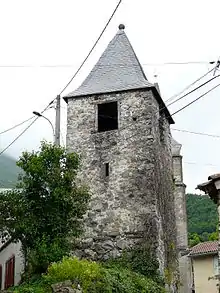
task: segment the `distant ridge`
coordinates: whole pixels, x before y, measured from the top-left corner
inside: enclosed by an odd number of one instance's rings
[[[13,158],[7,155],[4,154],[0,156],[0,188],[10,188],[15,187],[20,169],[16,166],[16,160]]]

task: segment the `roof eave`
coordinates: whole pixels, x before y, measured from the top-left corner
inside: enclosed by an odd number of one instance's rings
[[[1,252],[6,248],[13,242],[13,238],[10,238],[3,244],[2,245],[0,248],[0,252]]]
[[[172,117],[169,111],[162,98],[161,97],[160,93],[159,93],[157,88],[155,86],[151,86],[153,87],[151,88],[156,96],[157,101],[160,107],[161,106],[162,106],[161,111],[165,113],[166,114],[166,118],[167,118],[170,124],[175,124],[175,122]]]
[[[144,89],[148,89],[153,91],[155,95],[155,97],[159,105],[163,107],[162,108],[161,111],[165,113],[166,117],[168,120],[170,124],[175,124],[175,123],[170,113],[160,95],[158,91],[155,86],[151,85],[153,86],[145,87],[147,86],[143,87],[135,88],[119,90],[114,91],[94,93],[78,95],[74,96],[68,95],[63,97],[63,98],[67,104],[68,102],[68,100],[71,99],[83,98],[85,97],[97,95],[101,95],[115,93],[130,91],[140,90]]]
[[[217,251],[212,251],[201,253],[189,253],[189,257],[197,257],[202,256],[215,255],[219,252],[216,250]]]
[[[212,177],[213,176],[209,176],[209,181],[208,181],[204,183],[199,184],[196,189],[198,189],[206,193],[214,202],[215,203],[217,204],[218,200],[218,192],[215,186],[214,181],[215,181],[217,177],[215,179],[211,179]]]

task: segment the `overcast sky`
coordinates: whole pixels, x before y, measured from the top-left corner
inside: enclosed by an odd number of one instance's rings
[[[101,31],[110,15],[115,7],[118,0],[74,0],[18,0],[0,0],[0,94],[1,98],[0,117],[0,132],[32,116],[32,110],[40,111],[58,94],[69,80],[86,55]],[[119,23],[125,23],[125,31],[132,44],[150,82],[159,82],[162,96],[165,101],[213,67],[208,62],[219,58],[220,52],[219,23],[219,12],[220,4],[219,0],[187,0],[183,1],[169,0],[124,0],[93,54],[81,72],[64,93],[74,90],[85,78],[109,42],[117,32]],[[220,172],[220,138],[214,138],[173,131],[173,137],[183,145],[182,150],[184,165],[184,178],[188,192],[194,192],[197,184],[205,181],[210,174]],[[173,117],[176,123],[172,128],[184,129],[192,131],[210,133],[220,135],[220,87],[191,106],[177,114]],[[52,140],[52,132],[49,123],[43,119],[40,119],[14,144],[6,152],[12,156],[18,157],[22,151],[36,149],[42,139]],[[212,83],[168,108],[172,113],[210,88],[220,83],[220,79],[216,78]],[[0,149],[4,148],[17,135],[24,129],[25,125],[0,136]],[[176,62],[190,62],[192,61],[207,61],[207,64],[173,65],[161,65],[157,63]],[[66,104],[62,100],[62,136],[65,141]],[[46,112],[47,117],[53,121],[55,116],[55,110],[51,109]],[[67,65],[62,67],[45,68],[45,65]],[[25,68],[15,67],[25,65],[30,66]],[[211,73],[207,78],[212,77]]]

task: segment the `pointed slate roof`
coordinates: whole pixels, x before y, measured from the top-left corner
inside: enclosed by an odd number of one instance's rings
[[[99,60],[81,86],[76,90],[67,95],[67,97],[73,97],[93,94],[127,90],[141,88],[152,87],[153,85],[148,82],[146,78],[143,70],[131,45],[124,31],[124,26],[121,25],[119,30],[106,49]]]
[[[165,113],[170,123],[174,123],[174,122],[159,93],[155,86],[148,81],[145,75],[142,67],[133,49],[133,48],[124,31],[125,25],[119,25],[119,29],[116,35],[111,41],[98,61],[90,73],[81,85],[74,91],[65,96],[64,99],[66,102],[69,98],[73,98],[96,94],[100,94],[147,88],[151,88],[154,91],[155,97]]]

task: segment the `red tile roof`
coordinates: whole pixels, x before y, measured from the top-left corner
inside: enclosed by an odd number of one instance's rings
[[[190,256],[193,256],[207,254],[217,253],[218,249],[218,241],[206,241],[208,242],[203,242],[198,244],[191,248]]]

